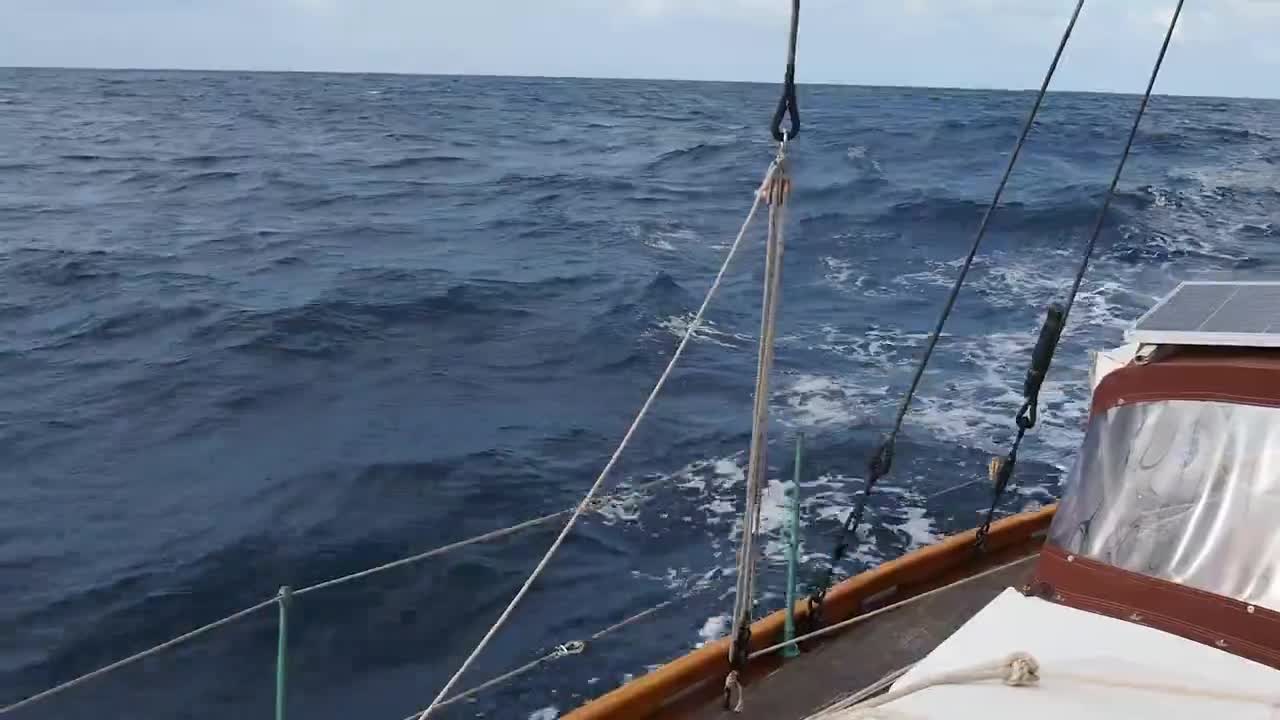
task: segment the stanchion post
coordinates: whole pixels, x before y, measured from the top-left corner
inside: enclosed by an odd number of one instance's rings
[[[788,538],[787,578],[786,599],[787,613],[785,617],[785,640],[794,640],[796,631],[795,615],[796,593],[796,577],[798,569],[798,553],[800,541],[800,490],[801,468],[804,438],[803,434],[798,434],[796,439],[793,484],[790,496],[790,518]],[[783,656],[789,658],[798,656],[800,652],[796,644],[791,644],[782,649]]]
[[[278,637],[278,646],[276,668],[276,691],[275,720],[286,720],[287,685],[288,615],[288,610],[292,600],[292,589],[288,586],[281,586],[277,597],[279,608]]]

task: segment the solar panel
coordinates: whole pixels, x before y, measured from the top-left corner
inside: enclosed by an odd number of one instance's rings
[[[1280,347],[1280,282],[1229,282],[1189,281],[1181,284],[1138,320],[1126,334],[1126,341],[1144,344],[1219,345],[1265,347]]]

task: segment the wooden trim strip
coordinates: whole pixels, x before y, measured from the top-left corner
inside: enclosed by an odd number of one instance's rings
[[[1144,575],[1070,553],[1058,546],[1045,544],[1032,589],[1038,595],[1054,602],[1156,629],[1214,647],[1280,670],[1280,613],[1267,608],[1159,578]]]
[[[646,720],[656,715],[668,703],[696,685],[712,679],[721,680],[729,672],[728,656],[729,638],[723,638],[687,654],[588,703],[565,716],[565,720]],[[884,563],[837,584],[826,596],[823,612],[830,623],[844,620],[858,612],[864,599],[888,589],[927,582],[930,578],[958,569],[972,558],[975,530],[968,530]],[[996,551],[1027,544],[1048,528],[1057,506],[1053,505],[1006,518],[993,524],[987,542],[989,550]],[[776,643],[782,638],[786,612],[780,610],[752,624],[751,650],[757,650]],[[796,607],[797,621],[807,619],[807,604],[802,600]],[[774,658],[762,657],[752,664],[764,664]]]
[[[1098,415],[1116,406],[1167,400],[1187,400],[1280,407],[1280,388],[1273,380],[1280,369],[1280,352],[1269,349],[1204,347],[1181,346],[1162,358],[1146,364],[1130,364],[1108,373],[1094,390],[1091,402],[1091,415]]]

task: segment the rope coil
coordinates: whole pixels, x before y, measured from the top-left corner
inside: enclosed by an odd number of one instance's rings
[[[1180,697],[1261,705],[1275,711],[1280,709],[1280,696],[1270,693],[1189,686],[1173,682],[1154,682],[1138,679],[1057,671],[1048,673],[1042,678],[1040,661],[1027,652],[1017,651],[996,662],[990,662],[931,675],[881,695],[870,696],[882,690],[917,664],[907,666],[868,687],[809,716],[805,720],[867,720],[871,718],[890,716],[875,711],[897,700],[933,687],[996,680],[1009,687],[1043,687],[1042,679],[1051,679],[1057,682],[1170,695]]]
[[[562,657],[577,654],[581,654],[585,648],[585,643],[582,641],[571,641],[557,646],[553,652],[555,657]]]
[[[1021,687],[1038,685],[1040,678],[1040,665],[1034,657],[1024,652],[1014,652],[1001,661],[981,664],[938,674],[868,699],[850,700],[839,702],[806,719],[809,720],[858,720],[876,717],[875,710],[890,703],[912,694],[940,685],[973,683],[989,680],[998,680],[1006,686]],[[864,693],[859,693],[853,698],[865,698]]]

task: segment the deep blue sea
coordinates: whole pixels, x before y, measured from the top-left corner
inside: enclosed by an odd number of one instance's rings
[[[667,360],[732,240],[774,149],[765,128],[779,89],[769,85],[554,79],[0,69],[0,692],[3,705],[263,599],[285,584],[299,587],[569,506],[589,487]],[[794,178],[775,375],[761,613],[781,605],[783,500],[794,434],[808,435],[804,480],[805,563],[816,568],[856,487],[871,443],[886,427],[1034,96],[1029,92],[806,86],[799,92],[806,126],[790,150]],[[608,486],[617,497],[585,520],[462,687],[473,685],[674,596],[678,603],[562,659],[451,708],[440,717],[550,718],[721,633],[732,604],[733,561],[750,419],[763,254],[762,231],[752,232],[696,340]],[[1023,373],[1045,304],[1063,296],[1139,99],[1128,96],[1051,93],[906,424],[894,469],[871,504],[872,529],[844,569],[853,571],[975,524],[988,492],[982,483],[934,498],[937,491],[985,475],[987,458],[1009,442]],[[1088,349],[1119,344],[1124,326],[1182,278],[1265,276],[1280,267],[1280,101],[1155,97],[1141,132],[1044,396],[1043,420],[1028,442],[1005,514],[1051,500],[1083,429]],[[290,712],[294,717],[399,719],[425,706],[502,609],[555,534],[553,525],[298,599],[293,608]],[[13,715],[22,718],[268,718],[272,710],[276,612],[272,610]]]

